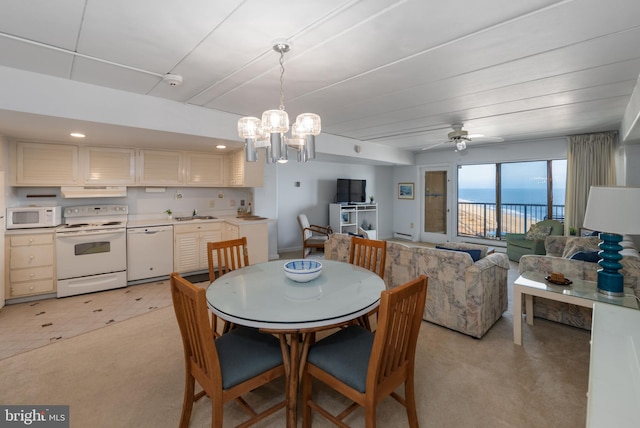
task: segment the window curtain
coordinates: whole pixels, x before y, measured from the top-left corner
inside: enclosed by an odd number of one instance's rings
[[[601,133],[568,136],[567,180],[566,185],[565,208],[565,234],[569,234],[569,228],[573,227],[578,231],[582,227],[590,186],[616,186],[616,169],[615,158],[617,139],[617,131],[610,131]]]

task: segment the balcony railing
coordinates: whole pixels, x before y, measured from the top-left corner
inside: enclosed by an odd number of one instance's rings
[[[501,204],[501,211],[500,233],[498,233],[498,224],[496,204],[481,202],[458,202],[458,235],[499,240],[507,233],[526,233],[531,224],[548,218],[548,209],[546,204]],[[564,205],[552,205],[552,218],[564,222]]]

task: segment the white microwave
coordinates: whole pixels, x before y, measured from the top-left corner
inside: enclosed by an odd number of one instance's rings
[[[62,218],[61,216],[62,210],[61,206],[33,206],[29,207],[11,207],[7,208],[6,229],[35,228],[55,227],[62,223]]]

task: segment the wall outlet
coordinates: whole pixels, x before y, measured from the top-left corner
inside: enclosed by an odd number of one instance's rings
[[[214,208],[215,206],[215,199],[214,201],[213,199],[209,201],[209,206],[210,208]]]
[[[414,228],[414,224],[412,221],[410,224],[410,229],[413,229]]]
[[[236,202],[235,199],[232,199],[228,202],[230,202],[230,207],[234,207],[236,206]]]

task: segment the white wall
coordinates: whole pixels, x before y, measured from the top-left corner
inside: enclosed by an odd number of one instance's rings
[[[335,201],[336,194],[337,178],[365,179],[367,183],[367,195],[373,194],[378,205],[379,229],[381,238],[390,237],[393,213],[391,203],[392,183],[391,176],[393,167],[345,164],[313,161],[305,163],[289,162],[285,164],[278,164],[276,181],[277,191],[278,231],[278,251],[291,251],[301,249],[301,234],[297,220],[297,215],[301,213],[306,214],[311,224],[329,225],[329,204]],[[300,182],[300,187],[296,187],[296,182]]]

